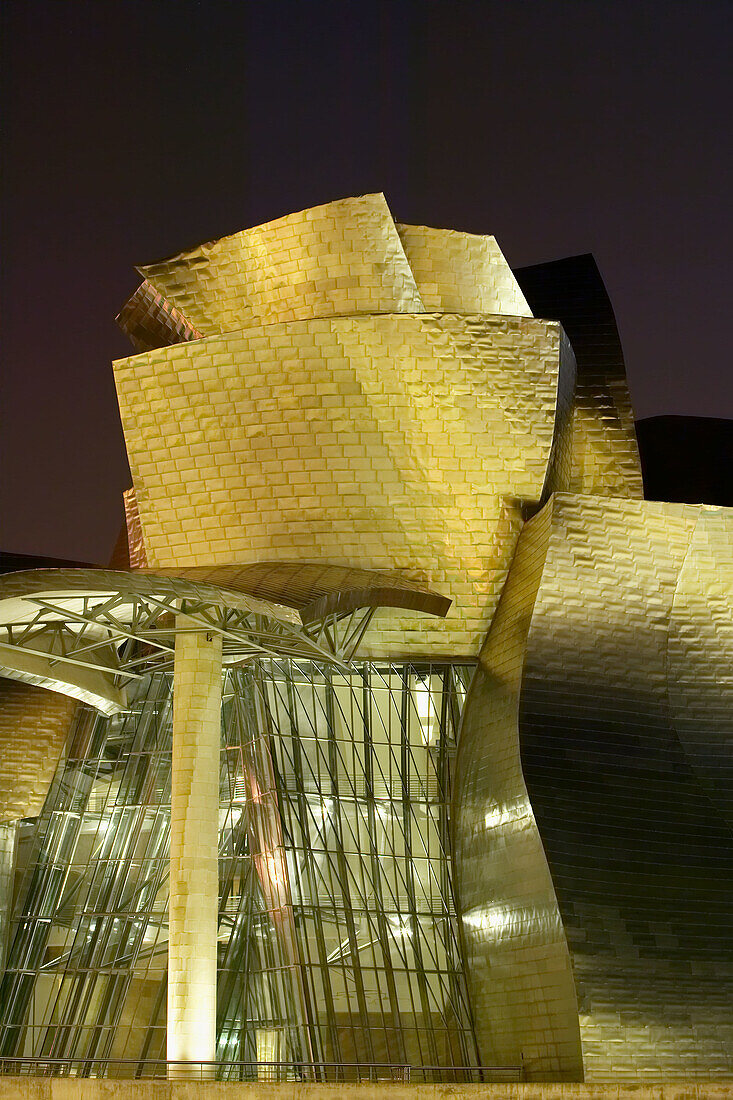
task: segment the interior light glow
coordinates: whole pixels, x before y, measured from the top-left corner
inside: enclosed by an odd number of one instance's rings
[[[437,741],[438,727],[432,703],[430,684],[424,680],[417,679],[412,689],[413,701],[415,709],[420,725],[424,746],[429,747]]]
[[[397,936],[404,938],[412,936],[412,930],[409,923],[409,920],[398,914],[388,914],[387,919],[393,933]]]
[[[257,857],[258,861],[263,869],[264,875],[269,881],[273,885],[280,887],[285,885],[287,881],[286,869],[284,863],[281,853],[270,852],[262,854]]]

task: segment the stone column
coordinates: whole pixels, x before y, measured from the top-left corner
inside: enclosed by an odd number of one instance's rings
[[[0,823],[0,972],[4,971],[12,904],[16,848],[17,821]]]
[[[197,1062],[215,1060],[218,869],[219,780],[222,662],[221,636],[206,633],[183,615],[178,616],[177,627],[184,632],[176,635],[174,667],[172,784],[171,807],[167,1059]],[[199,1077],[199,1067],[170,1067],[169,1076]]]

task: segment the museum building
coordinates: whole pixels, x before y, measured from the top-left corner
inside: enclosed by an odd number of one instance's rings
[[[409,1066],[422,1079],[513,1073],[530,1081],[716,1079],[733,1072],[733,508],[645,500],[624,361],[612,309],[594,260],[585,255],[512,272],[493,237],[395,223],[383,196],[366,194],[291,215],[140,268],[143,281],[117,318],[136,352],[113,367],[133,486],[125,495],[126,528],[108,568],[56,566],[0,576],[0,1053],[4,1065],[56,1064],[120,1077],[203,1069],[221,1078],[348,1079],[362,1066]]]

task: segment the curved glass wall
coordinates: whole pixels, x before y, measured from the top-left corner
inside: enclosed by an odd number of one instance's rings
[[[451,766],[460,716],[472,665],[364,663],[344,672],[325,666],[272,660],[227,672],[222,713],[218,1031],[220,1062],[408,1063],[426,1066],[476,1066],[476,1047],[458,945],[448,844]],[[0,1054],[19,1057],[164,1059],[167,950],[167,892],[172,706],[170,677],[159,674],[142,682],[131,712],[108,720],[80,707],[66,751],[40,818],[20,826],[18,872],[0,1022]]]

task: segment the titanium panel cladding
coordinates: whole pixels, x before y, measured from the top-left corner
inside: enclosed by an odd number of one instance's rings
[[[518,1066],[533,1080],[712,1078],[733,1071],[731,712],[733,708],[733,511],[644,501],[621,345],[610,302],[591,256],[511,272],[494,238],[395,223],[383,195],[365,195],[302,211],[139,269],[145,280],[118,318],[140,353],[114,365],[134,488],[126,495],[127,537],[119,546],[124,573],[70,569],[64,583],[85,602],[107,576],[121,592],[201,593],[228,614],[254,593],[283,602],[269,649],[248,635],[249,664],[227,670],[224,683],[219,810],[218,1073],[226,1078],[231,1063],[334,1062],[345,1080],[349,1064],[387,1061],[468,1071],[482,1062]],[[171,741],[171,681],[161,664],[135,682],[128,712],[108,719],[76,707],[64,758],[40,807],[75,704],[11,684],[0,777],[7,780],[0,829],[0,945],[11,927],[0,1024],[2,1053],[152,1059],[165,1051]],[[338,610],[368,613],[337,668],[306,631]],[[9,601],[6,648],[17,649],[18,608]],[[43,630],[48,609],[27,605],[28,625]]]
[[[733,835],[731,827],[731,790],[733,699],[733,514],[723,508],[562,496],[554,497],[547,557],[528,635],[520,714],[522,757],[527,787],[551,870],[574,965],[587,1079],[648,1076],[675,1078],[726,1076],[733,1068]]]
[[[518,317],[532,317],[532,312],[494,237],[464,233],[444,229],[398,224],[397,229],[426,310],[438,312],[457,312],[508,315]]]
[[[115,363],[116,382],[148,563],[152,568],[286,560],[399,571],[454,600],[446,621],[429,626],[419,619],[395,614],[375,619],[361,651],[365,654],[476,656],[505,579],[520,524],[517,499],[539,500],[557,463],[558,420],[569,415],[575,368],[573,354],[557,323],[499,317],[388,314],[274,324],[154,351]]]
[[[36,816],[40,812],[55,769],[64,746],[76,706],[74,699],[28,684],[0,678],[0,822],[11,822],[20,818]]]
[[[577,1004],[568,947],[553,884],[522,772],[517,717],[527,633],[550,534],[550,505],[525,526],[467,698],[457,758],[452,811],[453,849],[467,969],[482,1063],[521,1064],[528,1080],[579,1080],[583,1074]]]
[[[206,336],[237,330],[251,325],[342,314],[389,312],[422,312],[424,308],[384,195],[375,194],[342,200],[305,210],[203,245],[188,252],[138,269],[148,282],[185,316],[189,323]]]

